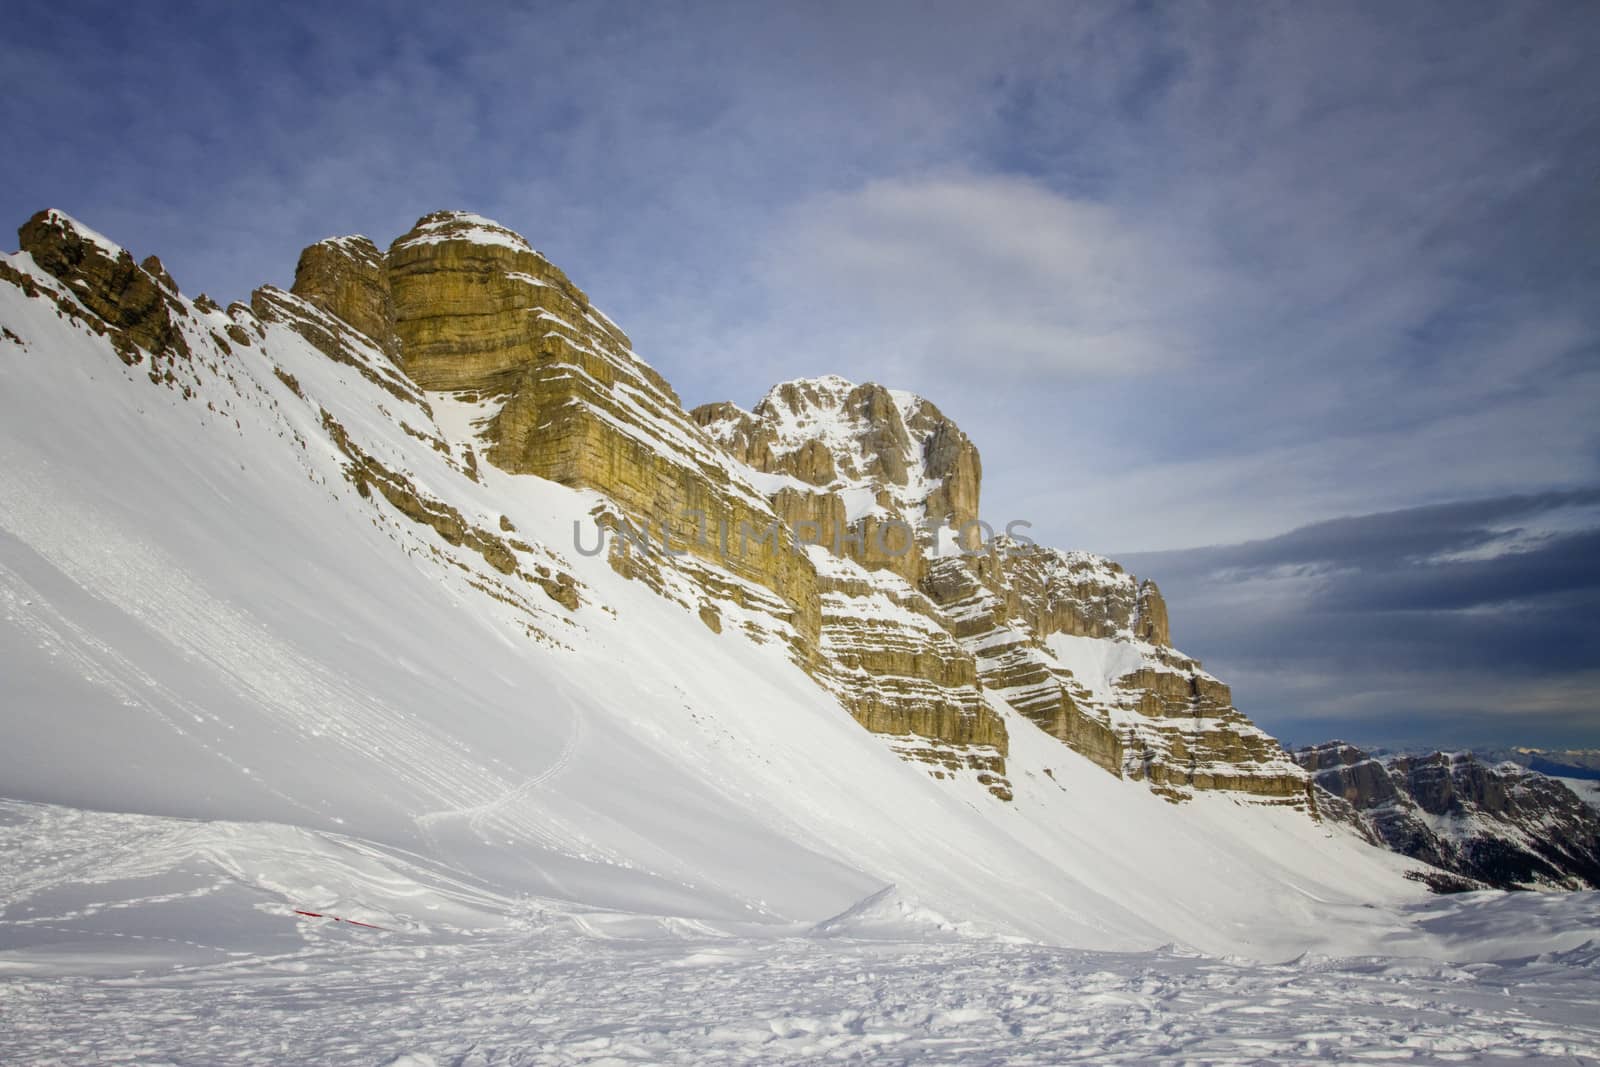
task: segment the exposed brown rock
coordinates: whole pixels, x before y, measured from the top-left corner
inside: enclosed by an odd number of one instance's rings
[[[150,353],[188,358],[191,353],[176,320],[188,315],[169,276],[154,257],[148,260],[157,274],[137,265],[129,251],[109,245],[59,212],[47,209],[34,215],[18,230],[21,250],[29,253],[38,265],[64,283],[96,315],[122,339]]]
[[[422,393],[408,377],[384,358],[371,339],[357,331],[342,319],[332,315],[306,300],[272,286],[263,286],[252,294],[250,310],[261,323],[282,323],[299,334],[331,359],[354,369],[366,379],[399,399],[428,408]]]
[[[1307,780],[1279,746],[1233,707],[1228,688],[1172,647],[1167,607],[1154,581],[1139,582],[1116,564],[1095,555],[1032,548],[1001,538],[987,552],[974,551],[991,532],[978,523],[982,463],[972,442],[930,402],[902,393],[826,377],[776,385],[750,413],[724,402],[695,409],[695,418],[732,456],[764,473],[788,474],[794,482],[774,485],[768,495],[779,514],[839,556],[874,571],[890,571],[932,599],[934,619],[972,658],[974,680],[1057,738],[1112,772],[1148,780],[1156,791],[1178,798],[1187,789],[1228,789],[1305,804]],[[935,647],[941,639],[932,635],[871,633],[889,624],[875,618],[869,625],[846,602],[829,609],[827,599],[841,592],[824,580],[823,642],[830,657],[859,667],[852,704],[869,728],[894,730],[918,710],[919,685],[941,686],[946,708],[973,707],[964,676],[915,669],[914,646]],[[1046,645],[1052,634],[1126,642],[1144,665],[1115,680],[1111,693],[1099,693],[1060,664]],[[922,527],[929,518],[958,531],[966,555],[941,556],[924,529],[911,552],[899,552],[906,525]],[[877,506],[850,526],[846,495],[856,501],[865,487]],[[881,659],[855,650],[871,643],[893,651]],[[885,544],[875,535],[893,530]]]
[[[1041,646],[1037,637],[1019,624],[1020,603],[1013,608],[1003,583],[994,580],[993,567],[987,582],[984,577],[986,557],[948,557],[932,563],[922,587],[939,606],[944,623],[961,643],[973,652],[982,687],[998,695],[1042,729],[1119,777],[1123,768],[1123,742],[1106,715],[1080,706],[1073,698],[1071,676],[1061,671]]]
[[[144,259],[140,265],[142,270],[149,275],[164,289],[172,296],[179,296],[179,288],[158,257],[152,254]]]
[[[266,286],[226,326],[206,324],[219,351],[247,344],[285,326],[401,401],[428,410],[424,389],[454,391],[494,405],[482,438],[491,464],[603,494],[594,518],[612,532],[611,566],[677,601],[714,631],[732,625],[758,638],[788,640],[796,659],[868,729],[892,736],[894,748],[940,775],[973,774],[997,796],[1008,799],[1006,705],[1111,772],[1145,779],[1168,796],[1217,787],[1300,802],[1307,776],[1233,706],[1229,688],[1172,647],[1167,608],[1158,588],[1100,557],[1006,544],[954,557],[925,524],[961,531],[960,546],[978,550],[982,465],[975,444],[931,402],[877,385],[827,377],[777,385],[751,412],[720,403],[685,413],[669,385],[633,353],[628,340],[564,274],[514,233],[475,215],[439,211],[383,252],[365,238],[332,238],[304,250],[291,294]],[[142,263],[57,213],[45,212],[22,227],[23,247],[77,297],[50,290],[60,306],[111,335],[129,363],[148,353],[183,354],[184,303],[159,259]],[[350,460],[346,471],[358,489],[487,562],[472,580],[526,579],[569,608],[580,602],[571,577],[527,561],[533,547],[477,524],[370,455],[324,412],[325,430]],[[1075,677],[1061,636],[1113,641],[1133,657],[1112,657],[1120,677]],[[436,432],[400,421],[401,428],[439,451],[467,478],[479,477],[473,449],[460,458]],[[290,392],[311,403],[292,375],[279,375]]]
[[[771,451],[767,429],[760,419],[729,402],[724,401],[700,406],[690,411],[690,416],[697,424],[713,433],[719,445],[735,458],[758,472],[771,473],[775,468],[775,461]]]
[[[405,370],[423,389],[508,392],[525,370],[540,361],[550,342],[581,342],[588,336],[602,337],[608,347],[628,352],[631,344],[620,330],[593,312],[587,296],[560,271],[519,236],[487,220],[460,212],[437,212],[426,216],[388,249],[387,267]],[[635,373],[650,380],[658,392],[670,393],[663,380],[640,364]]]
[[[929,519],[962,532],[963,543],[974,548],[982,539],[977,523],[981,464],[976,448],[961,430],[928,401],[869,383],[857,385],[835,376],[786,382],[774,387],[749,413],[728,402],[703,405],[692,415],[728,453],[760,472],[785,474],[815,488],[817,495],[839,497],[838,504],[821,501],[789,506],[792,511],[841,517],[824,526],[820,541],[836,554],[872,569],[890,569],[915,584],[922,579],[929,537],[924,528]],[[874,492],[878,508],[846,528],[841,494],[866,488]]]
[[[818,574],[822,597],[822,662],[818,673],[864,726],[876,733],[917,736],[956,745],[987,746],[1002,758],[1009,747],[1004,722],[985,702],[974,657],[945,629],[936,606],[907,583],[835,564]]]
[[[795,550],[790,525],[813,523],[815,540],[828,544],[846,518],[837,495],[788,491],[769,501],[738,482],[724,453],[686,416],[668,385],[633,356],[625,336],[594,310],[581,290],[516,235],[476,217],[438,212],[392,246],[388,260],[403,367],[425,387],[504,397],[488,431],[490,461],[504,469],[600,490],[622,508],[614,527],[644,529],[643,541],[658,544],[667,521],[675,560],[626,540],[614,543],[610,561],[620,571],[665,592],[664,566],[692,575],[712,596],[779,613],[797,634],[797,654],[870,730],[994,748],[992,758],[1004,758],[1004,725],[981,701],[971,657],[936,627],[912,632],[880,619],[869,623],[828,611],[829,597],[806,554]],[[880,433],[869,426],[896,411],[889,391],[873,386],[848,399],[868,425],[873,469],[906,481],[906,464],[917,457],[903,426]],[[837,477],[835,454],[819,442],[805,442],[778,461],[752,423],[741,459],[760,469],[788,472],[804,483],[825,486]],[[976,498],[976,453],[956,431],[941,440],[935,452],[956,476],[973,480],[972,489],[956,499]],[[685,527],[697,513],[708,536]],[[720,618],[697,606],[708,626]],[[859,555],[875,561],[873,541]],[[776,595],[752,594],[752,585]],[[905,552],[914,568],[919,555]]]
[[[724,456],[688,418],[668,385],[632,353],[626,336],[592,308],[583,292],[518,236],[475,216],[444,212],[424,217],[413,231],[393,244],[388,259],[404,368],[424,388],[474,391],[505,398],[489,430],[489,460],[503,469],[603,491],[658,543],[665,522],[671,546],[773,591],[811,658],[819,625],[814,570],[781,529],[767,540],[744,539],[741,551],[722,552],[720,532],[737,544],[742,529],[761,536],[776,527],[776,516],[762,496],[735,482]],[[694,515],[702,516],[710,538],[689,535]]]
[[[384,256],[373,242],[363,235],[325,239],[302,250],[291,291],[296,295],[341,319],[374,342],[391,358],[398,359],[400,350],[395,328],[395,312]]]
[[[1139,584],[1135,611],[1131,629],[1138,638],[1155,645],[1166,647],[1171,645],[1167,608],[1158,588],[1153,581],[1146,579]]]

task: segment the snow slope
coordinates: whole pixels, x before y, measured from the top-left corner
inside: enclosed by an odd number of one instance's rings
[[[1090,764],[1005,707],[1015,801],[1004,803],[970,780],[937,782],[862,729],[773,643],[758,643],[732,624],[715,634],[685,608],[572,549],[574,530],[601,498],[477,463],[481,481],[462,475],[473,441],[471,408],[450,396],[407,401],[368,367],[331,361],[286,324],[189,304],[180,325],[195,356],[161,383],[60,307],[76,299],[19,253],[4,260],[46,296],[0,282],[0,648],[1,788],[0,973],[48,977],[201,965],[200,985],[238,974],[269,991],[279,959],[316,999],[369,962],[398,983],[485,968],[508,936],[532,959],[572,960],[551,930],[658,940],[699,936],[741,946],[702,993],[733,985],[779,938],[834,933],[980,943],[1003,955],[1012,942],[1145,954],[1165,945],[1277,962],[1307,952],[1485,958],[1486,944],[1442,935],[1418,920],[1424,896],[1399,859],[1291,809],[1254,808],[1217,794],[1177,807]],[[513,588],[479,557],[354,486],[331,426],[476,524],[517,530],[523,558],[577,579],[578,609]],[[29,979],[3,987],[12,1060],[40,1050],[44,987]],[[122,1012],[163,1011],[179,977],[76,1019],[98,1051]],[[1548,936],[1499,947],[1574,950],[1593,926],[1586,902],[1552,916]],[[862,947],[797,949],[796,969],[855,967]],[[650,950],[647,971],[706,973],[673,947]],[[1064,967],[1054,950],[1018,948],[996,967]],[[339,914],[386,929],[323,928],[294,910]],[[904,967],[942,970],[952,949],[916,948]],[[529,982],[527,960],[484,981]],[[129,1058],[175,1054],[160,1043]]]
[[[1560,782],[1591,807],[1600,809],[1600,781],[1565,777],[1555,777],[1555,780]]]
[[[885,891],[826,921],[741,929],[498,895],[421,856],[393,853],[354,839],[277,825],[189,821],[0,802],[0,847],[9,860],[0,888],[10,906],[0,927],[0,1056],[5,1062],[194,1063],[288,1061],[327,1064],[735,1063],[865,1058],[891,1063],[1075,1062],[1313,1062],[1328,1058],[1450,1062],[1486,1057],[1587,1062],[1600,1056],[1597,894],[1465,894],[1416,902],[1386,915],[1396,925],[1379,956],[1306,956],[1273,965],[1197,954],[1171,946],[1136,952],[1098,952],[986,937]],[[293,899],[382,929],[289,913],[283,900]]]

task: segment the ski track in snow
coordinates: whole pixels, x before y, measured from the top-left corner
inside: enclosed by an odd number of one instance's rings
[[[481,839],[487,840],[486,827],[495,815],[513,808],[543,786],[557,779],[568,770],[577,751],[582,747],[587,735],[587,713],[579,702],[574,701],[569,703],[573,711],[571,728],[561,750],[549,766],[520,784],[512,787],[499,796],[483,803],[427,813],[417,816],[416,821],[423,834],[436,846],[439,842],[438,825],[465,817],[469,829]],[[560,842],[553,836],[546,836],[546,843],[554,847]]]
[[[14,1063],[389,1063],[409,1053],[416,1062],[468,1066],[582,1063],[714,1063],[862,1061],[893,1064],[1393,1061],[1447,1063],[1489,1058],[1582,1063],[1600,1056],[1600,983],[1594,949],[1517,963],[1459,967],[1388,960],[1304,961],[1273,967],[1168,953],[1115,954],[1003,945],[818,940],[604,941],[552,929],[470,944],[413,946],[386,935],[348,936],[334,927],[300,953],[121,979],[12,980],[0,986],[0,1057]]]

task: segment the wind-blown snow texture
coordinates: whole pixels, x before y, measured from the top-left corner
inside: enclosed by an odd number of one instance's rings
[[[705,628],[690,611],[572,550],[573,524],[604,503],[598,495],[498,471],[479,459],[467,402],[409,390],[380,351],[350,333],[337,363],[306,339],[341,325],[285,293],[264,293],[258,314],[179,301],[188,358],[127,364],[63,285],[16,253],[0,291],[0,672],[4,678],[0,829],[0,1061],[373,1062],[409,1050],[450,1064],[890,1053],[907,1060],[1309,1056],[1347,1042],[1374,1052],[1596,1054],[1592,896],[1428,902],[1400,859],[1300,813],[1202,795],[1180,808],[1104,772],[1009,712],[1011,804],[964,779],[936,782],[863,730],[775,644]],[[408,481],[419,500],[512,542],[519,574],[563,575],[579,601],[573,610],[348,477],[354,454]],[[1431,963],[1285,961],[1302,955],[1424,957]],[[296,908],[373,923],[375,931],[294,915]],[[1461,966],[1550,952],[1534,963]]]

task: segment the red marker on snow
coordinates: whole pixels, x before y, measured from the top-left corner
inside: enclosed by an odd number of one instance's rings
[[[387,928],[368,923],[324,913],[317,913],[298,909],[294,909],[294,914],[307,917],[331,919],[333,921],[376,930],[386,930]]]

